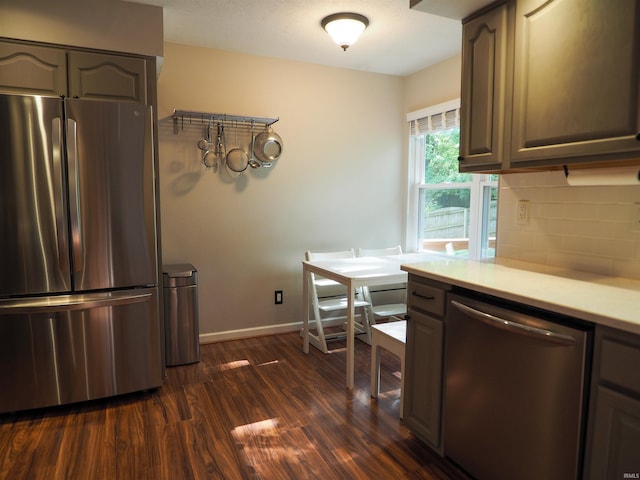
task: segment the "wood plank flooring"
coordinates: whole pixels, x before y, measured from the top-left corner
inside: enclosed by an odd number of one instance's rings
[[[378,401],[369,397],[369,345],[356,341],[356,388],[350,393],[345,387],[345,360],[344,341],[331,342],[332,353],[325,355],[312,348],[309,355],[302,354],[299,334],[291,333],[201,346],[201,362],[191,365],[168,368],[166,384],[158,390],[80,404],[0,416],[0,479],[56,480],[97,479],[139,480],[216,479],[454,479],[457,473],[409,432],[399,419],[399,361],[384,351],[382,356],[381,395]]]

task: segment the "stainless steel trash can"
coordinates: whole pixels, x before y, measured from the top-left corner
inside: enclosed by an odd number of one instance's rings
[[[192,264],[172,264],[163,266],[165,340],[166,366],[173,366],[182,365],[199,362],[199,333],[197,275],[197,271]]]

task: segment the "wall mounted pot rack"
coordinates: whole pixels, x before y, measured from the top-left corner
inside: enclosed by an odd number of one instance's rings
[[[233,177],[245,171],[249,165],[253,169],[261,167],[271,167],[279,157],[282,151],[282,141],[278,134],[272,131],[271,127],[279,118],[235,115],[178,110],[174,110],[172,117],[174,134],[190,130],[194,127],[204,128],[202,139],[197,141],[197,146],[202,152],[202,163],[208,170],[213,169],[214,173],[221,167]],[[227,143],[229,137],[225,136],[225,130],[233,132],[231,142]],[[212,130],[215,128],[218,134],[214,137]]]
[[[222,113],[212,113],[181,110],[174,110],[172,117],[173,117],[174,134],[178,134],[182,130],[189,125],[194,125],[199,126],[220,124],[226,127],[234,128],[249,129],[261,125],[266,128],[277,122],[280,118],[249,116],[224,114]]]

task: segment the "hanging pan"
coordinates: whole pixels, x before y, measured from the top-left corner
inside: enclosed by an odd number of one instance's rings
[[[228,152],[226,158],[226,164],[229,169],[234,172],[239,173],[244,172],[247,168],[249,164],[249,156],[243,149],[239,147],[235,147]],[[238,128],[236,125],[236,145],[237,143],[237,134]]]
[[[253,152],[256,158],[266,166],[280,157],[283,149],[283,145],[281,137],[270,128],[272,127],[266,127],[264,131],[257,135],[254,142],[254,150]]]

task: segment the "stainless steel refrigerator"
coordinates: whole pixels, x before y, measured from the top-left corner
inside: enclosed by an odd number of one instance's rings
[[[15,411],[94,399],[161,386],[163,377],[159,312],[155,190],[151,108],[141,104],[23,95],[0,95],[0,412]]]

